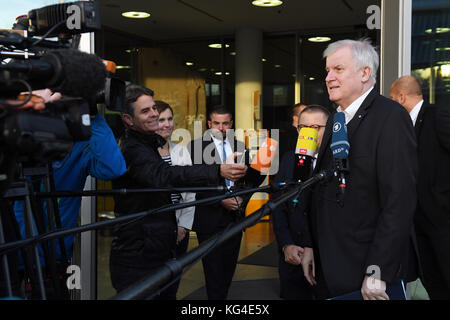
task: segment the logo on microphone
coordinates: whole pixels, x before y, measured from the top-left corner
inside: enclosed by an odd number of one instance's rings
[[[341,130],[341,124],[342,123],[336,122],[333,127],[333,132],[337,132]]]

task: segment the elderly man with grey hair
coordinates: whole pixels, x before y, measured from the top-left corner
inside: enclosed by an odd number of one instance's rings
[[[378,64],[378,54],[368,40],[342,40],[331,44],[324,52],[327,75],[325,80],[330,100],[338,105],[337,112],[344,112],[350,146],[349,159],[350,170],[346,175],[347,184],[343,201],[336,201],[339,184],[337,176],[314,188],[310,214],[314,253],[316,288],[317,297],[324,299],[360,290],[363,300],[389,300],[386,290],[387,285],[399,285],[405,279],[410,251],[410,234],[416,203],[416,187],[417,167],[415,134],[409,115],[401,105],[382,96],[374,89]],[[329,117],[314,172],[333,169],[335,165],[330,147],[333,128],[333,117]]]

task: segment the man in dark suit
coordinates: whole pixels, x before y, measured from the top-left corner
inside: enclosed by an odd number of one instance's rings
[[[290,116],[291,123],[287,129],[282,131],[280,135],[279,148],[278,146],[279,152],[279,156],[281,160],[284,155],[287,151],[294,150],[296,145],[298,133],[297,128],[299,114],[307,107],[306,105],[301,103],[297,103],[291,107]]]
[[[279,266],[280,294],[281,298],[289,300],[311,300],[313,296],[312,286],[316,284],[313,275],[314,273],[312,241],[310,235],[307,217],[307,211],[309,192],[307,190],[301,194],[298,205],[294,207],[291,201],[286,202],[275,210],[272,215],[274,232],[277,242],[279,250]],[[313,128],[318,131],[318,136],[317,147],[319,148],[329,114],[328,110],[318,105],[309,106],[298,115],[297,131],[304,127]],[[274,179],[273,183],[285,182],[293,180],[293,176],[295,156],[294,149],[284,155],[281,162],[280,169]],[[276,198],[279,194],[272,195]]]
[[[433,106],[424,102],[420,85],[414,77],[404,76],[396,80],[391,87],[390,94],[391,98],[401,104],[409,113],[415,127],[418,146],[419,173],[418,178],[418,204],[414,220],[420,261],[423,273],[422,281],[431,299],[450,299],[450,106]]]
[[[231,129],[233,125],[232,114],[227,107],[220,105],[211,109],[208,116],[208,124],[209,130],[204,135],[203,139],[198,139],[190,143],[189,147],[193,164],[205,164],[233,162],[235,152],[247,154],[247,160],[242,162],[248,163],[248,151],[244,153],[245,146],[242,142],[235,140]],[[242,237],[242,231],[214,249],[202,259],[208,300],[225,300],[235,271]],[[216,234],[227,230],[230,224],[237,222],[244,216],[245,208],[252,195],[238,196],[229,198],[212,204],[204,205],[197,205],[192,230],[196,232],[198,242],[202,243]],[[255,187],[262,183],[265,176],[249,167],[246,175],[235,183],[226,180],[227,186],[244,185]],[[200,192],[195,195],[197,200],[216,195],[211,192],[205,193]],[[241,162],[238,157],[237,161]]]
[[[386,284],[398,284],[406,275],[408,258],[410,247],[410,235],[416,203],[416,180],[417,172],[416,145],[414,131],[409,115],[399,104],[378,94],[374,89],[379,58],[373,46],[366,40],[341,40],[329,45],[323,54],[326,59],[327,76],[325,80],[330,100],[339,105],[337,111],[345,114],[350,151],[348,158],[350,170],[346,175],[346,188],[342,203],[337,201],[337,193],[339,189],[338,177],[334,176],[328,181],[313,188],[311,215],[311,229],[314,246],[314,259],[316,268],[317,294],[320,298],[328,298],[359,290],[365,300],[385,300],[389,298],[386,292]],[[334,163],[330,147],[334,117],[330,117],[327,123],[316,166],[315,172],[334,169]]]

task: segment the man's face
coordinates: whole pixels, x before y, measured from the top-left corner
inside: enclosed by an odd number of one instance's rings
[[[152,96],[146,95],[141,95],[134,103],[134,114],[132,118],[130,115],[125,114],[124,119],[129,126],[133,129],[140,132],[145,133],[154,133],[159,127],[158,119],[159,115],[155,107],[154,108],[155,103]]]
[[[327,76],[325,80],[329,95],[329,99],[335,102],[343,108],[347,107],[360,96],[364,93],[365,89],[364,83],[368,82],[370,74],[370,68],[367,67],[356,70],[352,53],[350,47],[342,47],[327,57],[326,62],[326,66]]]
[[[232,128],[233,122],[233,121],[230,114],[222,114],[212,113],[210,117],[211,118],[208,122],[208,126],[211,130],[215,136],[221,134],[223,138],[226,137],[226,132],[227,130]]]
[[[307,127],[316,129],[318,132],[318,136],[317,151],[319,150],[322,140],[325,129],[327,118],[322,112],[305,112],[300,115],[297,129],[299,132],[302,127]]]

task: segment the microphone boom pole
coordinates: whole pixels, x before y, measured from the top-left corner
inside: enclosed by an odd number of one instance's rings
[[[174,260],[170,260],[153,274],[131,286],[110,299],[115,300],[144,299],[182,271],[187,266],[199,259],[207,252],[214,247],[219,245],[235,235],[242,230],[257,223],[260,219],[269,214],[277,207],[308,187],[328,178],[331,173],[322,171],[304,182],[299,184],[276,199],[267,203],[261,208],[256,211],[245,218],[240,222],[234,225],[224,233],[220,233],[215,235],[194,249],[183,255],[179,258]]]

